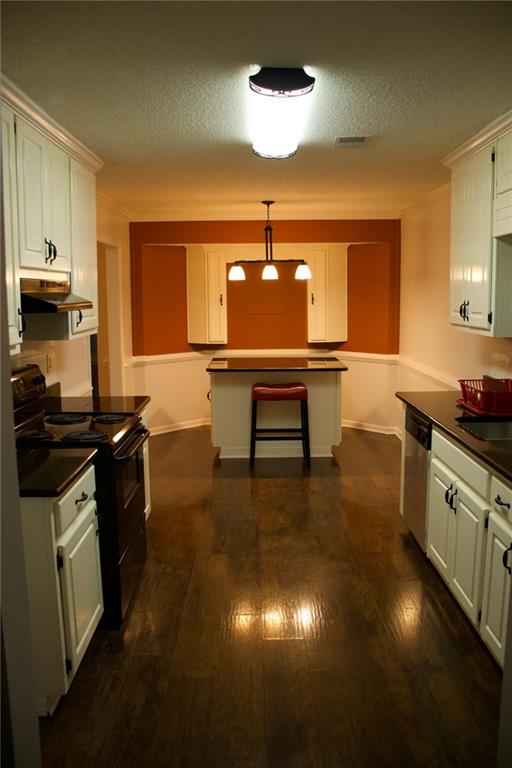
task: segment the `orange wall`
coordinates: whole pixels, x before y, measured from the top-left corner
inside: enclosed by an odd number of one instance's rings
[[[135,331],[134,334],[134,355],[154,355],[172,352],[191,351],[187,339],[186,274],[186,252],[183,246],[170,246],[144,245],[141,250],[141,265],[137,282],[132,283],[132,302],[137,304],[137,348],[135,344]]]
[[[291,348],[302,348],[307,346],[307,285],[306,281],[297,281],[294,277],[296,265],[290,264],[279,264],[279,277],[277,281],[266,281],[261,280],[262,264],[245,264],[246,281],[240,282],[228,282],[228,341],[227,348],[237,349],[266,348],[270,349]]]
[[[186,268],[184,247],[160,245],[164,243],[261,243],[263,252],[263,223],[252,222],[134,222],[130,223],[131,249],[133,350],[135,355],[161,354],[191,350],[187,342],[186,313]],[[400,222],[395,220],[274,221],[274,242],[352,242],[348,256],[348,342],[330,347],[361,352],[398,353],[400,248]],[[250,265],[246,283],[228,283],[228,348],[307,348],[307,314],[304,283],[294,281],[292,275],[284,276],[276,283],[264,283],[251,272],[257,268]]]

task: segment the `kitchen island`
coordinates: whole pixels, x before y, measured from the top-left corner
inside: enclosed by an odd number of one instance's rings
[[[287,357],[269,356],[265,357],[216,357],[211,360],[206,370],[210,374],[211,388],[211,429],[213,445],[220,449],[220,458],[248,458],[250,449],[251,395],[252,385],[259,382],[269,384],[303,382],[308,389],[310,448],[312,457],[328,457],[332,455],[332,447],[338,445],[341,439],[341,373],[347,370],[347,366],[333,356],[301,356]],[[258,427],[273,428],[294,428],[300,421],[297,402],[280,402],[261,402],[258,412]],[[256,458],[269,457],[302,457],[302,447],[300,441],[275,440],[270,442],[258,441],[256,448]]]

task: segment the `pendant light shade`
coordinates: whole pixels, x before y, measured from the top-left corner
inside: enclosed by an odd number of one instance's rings
[[[295,273],[295,280],[306,280],[311,279],[312,275],[309,267],[306,263],[302,263],[297,266]]]
[[[259,72],[248,79],[251,91],[250,112],[250,121],[253,151],[259,156],[274,159],[289,158],[295,154],[307,120],[315,79],[307,74],[303,68],[278,68],[262,67]]]
[[[228,276],[228,280],[233,281],[243,281],[246,279],[245,272],[243,268],[240,264],[233,264],[230,269]]]
[[[278,280],[278,273],[276,268],[274,264],[266,264],[262,272],[262,280]]]
[[[228,281],[244,281],[246,277],[242,264],[253,263],[263,263],[264,265],[261,276],[263,280],[278,280],[279,276],[275,261],[273,258],[273,242],[272,238],[273,228],[270,219],[270,206],[274,202],[269,200],[265,200],[261,202],[267,207],[267,220],[264,228],[265,236],[265,259],[257,260],[238,260],[234,262],[229,271],[228,276]],[[298,265],[295,274],[295,279],[300,280],[306,280],[312,277],[310,267],[301,259],[284,259],[280,262],[294,263]]]

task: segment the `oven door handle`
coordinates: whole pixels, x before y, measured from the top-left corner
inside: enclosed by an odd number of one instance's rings
[[[137,430],[139,437],[133,441],[132,441],[128,447],[128,453],[123,453],[119,455],[113,455],[114,460],[120,462],[129,460],[139,449],[143,444],[149,437],[150,433],[148,429],[144,428]]]

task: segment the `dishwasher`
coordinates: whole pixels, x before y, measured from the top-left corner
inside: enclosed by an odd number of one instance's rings
[[[405,424],[405,436],[403,446],[403,516],[406,524],[422,549],[426,551],[426,520],[429,466],[430,462],[431,435],[432,427],[431,422],[412,408],[407,406]]]

